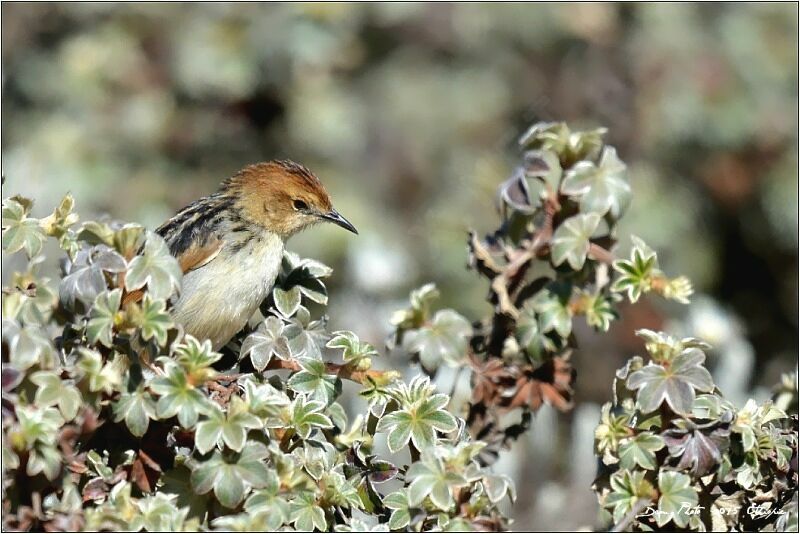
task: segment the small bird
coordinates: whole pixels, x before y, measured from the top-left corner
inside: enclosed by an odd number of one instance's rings
[[[269,293],[280,270],[286,239],[317,222],[329,221],[357,234],[356,228],[333,208],[329,194],[316,176],[304,166],[288,160],[279,160],[247,166],[225,181],[217,192],[196,201],[185,207],[156,230],[165,240],[172,255],[177,259],[184,274],[181,293],[172,306],[172,317],[184,327],[185,332],[201,339],[210,339],[215,350],[221,348],[243,327]]]

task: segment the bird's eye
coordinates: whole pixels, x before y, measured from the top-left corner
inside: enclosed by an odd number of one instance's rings
[[[296,198],[293,202],[293,206],[295,210],[299,211],[303,211],[308,209],[308,207],[307,203],[301,200],[297,199]]]

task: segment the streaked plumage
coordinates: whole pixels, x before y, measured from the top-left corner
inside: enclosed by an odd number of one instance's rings
[[[200,199],[185,207],[156,230],[165,240],[172,255],[178,259],[184,274],[182,291],[172,308],[173,317],[191,334],[201,339],[209,338],[216,351],[243,327],[269,292],[279,271],[285,242],[292,235],[321,220],[329,220],[355,233],[355,228],[334,210],[325,188],[312,172],[301,165],[290,161],[274,161],[246,167],[224,182],[218,192]]]

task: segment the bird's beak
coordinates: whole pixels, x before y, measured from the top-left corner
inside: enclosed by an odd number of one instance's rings
[[[331,222],[345,229],[350,231],[355,234],[359,234],[357,230],[350,222],[334,209],[333,208],[330,212],[321,214],[321,217],[326,220]]]

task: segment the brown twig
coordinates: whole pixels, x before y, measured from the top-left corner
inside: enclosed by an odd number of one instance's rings
[[[358,370],[347,364],[338,364],[326,362],[326,371],[340,378],[352,381],[363,385],[372,382],[384,382],[392,376],[393,371],[370,370]],[[299,371],[302,369],[299,363],[294,360],[284,360],[277,358],[271,360],[266,369],[271,370],[282,370]]]
[[[502,350],[503,344],[509,333],[515,326],[519,312],[512,299],[513,293],[517,291],[531,263],[544,248],[548,246],[553,233],[553,220],[558,208],[557,201],[549,200],[545,202],[545,217],[543,223],[534,234],[528,245],[523,249],[492,279],[491,287],[496,299],[496,310],[492,323],[492,330],[489,337],[488,354],[499,356]]]
[[[589,248],[588,255],[590,258],[600,262],[608,264],[612,264],[616,259],[613,253],[599,245],[595,243],[591,243]]]

